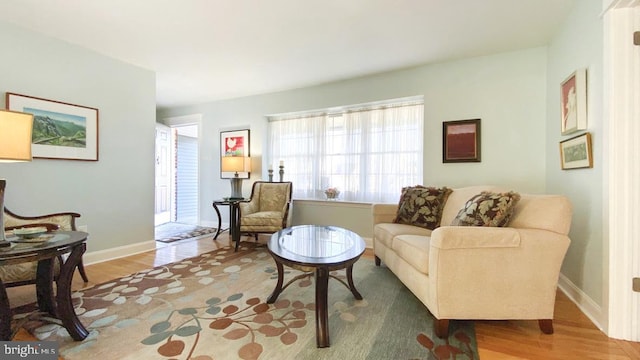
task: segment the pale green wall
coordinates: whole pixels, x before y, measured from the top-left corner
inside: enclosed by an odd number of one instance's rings
[[[99,108],[99,162],[35,159],[31,163],[0,164],[0,176],[7,179],[6,203],[10,209],[21,214],[29,215],[65,211],[74,211],[82,214],[78,224],[87,226],[89,231],[88,252],[153,240],[154,169],[155,73],[101,55],[85,49],[0,22],[0,42],[2,49],[0,72],[0,106],[4,107],[4,92],[11,92],[92,107]]]
[[[572,201],[574,212],[570,237],[572,241],[563,265],[562,272],[568,279],[599,305],[603,304],[603,220],[603,150],[605,143],[603,115],[603,24],[600,15],[602,8],[602,0],[582,0],[576,2],[570,15],[561,29],[548,47],[547,76],[547,129],[546,134],[547,152],[546,183],[549,191],[568,195]],[[578,132],[568,136],[560,136],[560,113],[559,84],[577,68],[587,68],[588,115],[587,130],[592,134],[594,165],[593,169],[560,170],[560,161],[557,149],[560,141],[582,133]]]
[[[416,95],[425,95],[424,158],[424,184],[458,186],[474,184],[495,184],[526,192],[545,193],[545,173],[546,47],[525,50],[424,66],[296,90],[215,102],[200,105],[163,110],[158,113],[158,119],[199,113],[203,116],[201,134],[201,215],[203,223],[213,223],[217,221],[210,205],[212,200],[229,195],[230,183],[219,178],[219,132],[223,130],[249,128],[251,132],[251,154],[254,160],[252,180],[266,179],[266,166],[261,157],[265,150],[267,122],[264,115],[322,108]],[[442,164],[442,121],[482,118],[482,163]],[[345,221],[338,211],[317,213],[327,221]],[[244,195],[249,196],[251,181],[244,181]]]

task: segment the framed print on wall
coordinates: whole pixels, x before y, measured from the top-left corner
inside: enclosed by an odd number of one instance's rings
[[[564,135],[570,134],[580,130],[585,130],[587,127],[587,96],[586,73],[586,69],[578,69],[562,82],[560,87],[561,91],[561,134]]]
[[[230,156],[250,157],[250,131],[246,128],[245,130],[229,131],[224,131],[220,133],[221,157]],[[221,178],[227,179],[228,178],[235,178],[235,172],[221,172]],[[249,172],[238,172],[239,178],[248,179],[250,174]],[[221,162],[221,169],[222,167],[222,160]]]
[[[6,106],[10,110],[34,114],[32,141],[32,156],[35,158],[98,161],[98,109],[89,107],[13,93],[6,93]]]
[[[480,119],[467,120],[449,121],[443,122],[443,163],[468,162],[481,162],[480,127]]]
[[[569,169],[588,168],[592,168],[593,164],[591,140],[591,136],[588,132],[560,142],[560,148],[561,168],[564,170]]]

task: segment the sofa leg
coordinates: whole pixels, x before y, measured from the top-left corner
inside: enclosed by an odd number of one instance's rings
[[[552,319],[539,319],[538,321],[540,329],[544,334],[553,334],[554,332],[553,326]]]
[[[377,256],[375,256],[375,264],[376,266],[380,266],[381,264],[381,259]]]
[[[435,319],[434,326],[436,336],[443,339],[448,337],[449,331],[449,320],[447,319]]]

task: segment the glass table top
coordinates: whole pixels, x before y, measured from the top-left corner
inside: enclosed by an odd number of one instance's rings
[[[301,225],[284,229],[272,235],[268,245],[270,251],[275,254],[286,259],[300,262],[311,263],[316,263],[337,262],[352,259],[360,255],[364,252],[365,245],[363,240],[360,236],[353,232],[339,227],[331,226],[305,225]]]

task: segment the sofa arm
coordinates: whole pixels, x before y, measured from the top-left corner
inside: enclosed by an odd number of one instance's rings
[[[520,246],[520,234],[517,229],[504,227],[483,227],[461,226],[443,226],[434,230],[431,235],[431,246],[443,249],[463,249],[486,248],[493,248],[516,247]]]
[[[372,204],[373,225],[381,223],[392,223],[395,218],[397,213],[398,206],[397,204],[376,203]]]
[[[429,256],[429,267],[430,307],[437,318],[496,319],[552,319],[556,289],[561,266],[570,242],[568,236],[550,231],[534,229],[468,227],[441,227],[432,232]]]

